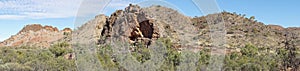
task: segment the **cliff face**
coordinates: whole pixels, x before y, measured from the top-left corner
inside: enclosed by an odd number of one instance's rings
[[[123,40],[132,44],[142,43],[146,45],[150,45],[152,40],[153,40],[157,39],[160,35],[158,25],[157,23],[154,23],[154,20],[146,16],[145,12],[138,6],[134,5],[130,5],[129,7],[125,8],[125,11],[119,10],[112,14],[110,18],[107,18],[106,23],[103,24],[103,27],[98,27],[98,29],[100,33],[97,40],[100,41],[97,43],[101,44],[106,43],[111,41],[110,37],[116,36],[116,39]],[[101,24],[98,24],[98,26],[101,26]]]
[[[42,47],[40,48],[46,47],[50,47],[51,44],[62,39],[68,35],[64,35],[64,33],[70,33],[71,29],[70,28],[66,30],[59,31],[56,27],[48,26],[43,26],[39,24],[33,24],[31,25],[26,25],[20,32],[15,35],[11,36],[9,39],[5,40],[4,41],[0,43],[3,46],[15,46],[13,47],[21,46],[25,46]]]
[[[192,32],[195,30],[193,27],[192,23],[191,18],[185,16],[170,8],[167,8],[158,6],[154,6],[147,8],[140,8],[139,6],[135,5],[131,5],[127,7],[126,7],[124,11],[122,10],[118,10],[112,14],[111,15],[110,17],[103,15],[99,15],[95,17],[96,18],[81,26],[81,27],[74,31],[74,39],[75,43],[80,43],[89,44],[85,42],[94,42],[99,46],[114,44],[114,42],[125,42],[135,46],[139,44],[142,44],[146,46],[149,46],[159,38],[171,38],[171,41],[175,43],[176,44],[181,44],[180,42],[182,42],[182,44],[186,43],[191,42],[196,43],[192,41],[189,40],[195,37]]]

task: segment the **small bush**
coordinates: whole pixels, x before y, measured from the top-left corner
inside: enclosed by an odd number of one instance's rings
[[[68,52],[71,52],[71,50],[66,48],[69,44],[65,43],[57,43],[59,44],[55,44],[52,49],[52,47],[48,49],[41,49],[25,46],[21,47],[23,48],[11,47],[1,47],[0,50],[0,71],[74,71],[76,70],[75,61],[76,60],[72,60],[66,59],[62,55]],[[65,51],[60,56],[56,56],[54,55],[58,55],[53,53],[58,53],[62,51]],[[61,49],[61,48],[65,48],[67,49]],[[51,52],[50,50],[51,48]]]
[[[49,48],[50,51],[54,54],[55,54],[56,57],[58,57],[66,54],[72,52],[72,50],[67,47],[71,46],[65,42],[60,43],[56,44]]]

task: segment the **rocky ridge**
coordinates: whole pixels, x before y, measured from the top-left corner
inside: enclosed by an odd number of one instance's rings
[[[18,46],[25,45],[29,44],[34,46],[38,45],[42,47],[47,47],[51,45],[51,43],[58,41],[65,41],[60,39],[66,38],[65,33],[72,33],[72,40],[76,43],[90,44],[94,44],[100,46],[108,44],[112,44],[111,42],[119,41],[123,42],[127,42],[133,45],[136,45],[141,43],[147,46],[149,46],[159,38],[170,38],[174,48],[179,49],[192,47],[197,49],[208,48],[212,47],[212,42],[210,37],[211,33],[207,19],[210,18],[216,18],[214,19],[222,18],[224,19],[226,31],[226,44],[222,46],[234,51],[238,50],[248,44],[251,44],[261,48],[266,48],[270,47],[275,48],[280,48],[285,46],[285,42],[287,38],[292,39],[286,35],[294,34],[294,36],[299,37],[299,27],[294,27],[286,28],[276,25],[265,25],[264,23],[258,22],[253,18],[255,17],[248,18],[244,15],[233,13],[226,12],[218,13],[200,17],[188,17],[170,8],[159,6],[152,6],[144,8],[139,7],[139,6],[131,4],[123,10],[118,10],[109,16],[102,15],[95,16],[95,18],[91,20],[74,31],[69,28],[59,31],[56,27],[36,25],[38,24],[29,25],[24,28],[16,35],[15,35],[1,43],[0,45],[5,46]],[[298,48],[300,42],[298,37],[297,39],[293,39]],[[221,21],[216,21],[213,23],[218,23]],[[71,36],[69,34],[69,42]]]
[[[284,28],[278,25],[265,25],[265,24],[261,22],[257,22],[254,18],[255,17],[249,18],[245,17],[245,15],[238,14],[226,12],[222,12],[222,13],[215,14],[211,14],[206,16],[198,17],[192,19],[194,23],[193,25],[197,27],[199,32],[203,35],[209,35],[209,26],[206,20],[207,17],[211,17],[213,16],[217,17],[221,17],[224,19],[226,30],[226,42],[227,40],[225,47],[229,49],[238,49],[243,47],[248,44],[254,45],[260,48],[273,48],[271,49],[281,48],[285,47],[286,42],[285,44],[286,39],[293,39],[294,42],[295,41],[297,47],[299,47],[299,39],[300,36],[299,31],[300,33],[299,27],[290,28]],[[299,37],[296,40],[291,37],[285,35],[290,35],[295,33],[295,37]],[[208,42],[203,41],[202,43],[200,39],[200,44],[206,45],[210,42]],[[208,39],[210,38],[205,38]]]
[[[9,39],[5,40],[4,41],[0,43],[0,45],[5,46],[11,46],[15,47],[22,46],[28,46],[39,47],[43,48],[50,47],[54,42],[63,41],[70,41],[70,39],[68,40],[62,40],[68,37],[70,37],[71,36],[66,34],[73,32],[72,31],[70,28],[66,28],[63,30],[59,31],[56,27],[48,26],[43,26],[39,24],[30,24],[32,25],[27,25],[20,31],[15,35],[11,36]]]
[[[89,22],[83,25],[76,30],[74,32],[74,39],[75,43],[85,43],[90,42],[95,43],[99,46],[114,44],[110,42],[126,42],[134,46],[138,45],[139,44],[144,44],[145,46],[149,46],[159,38],[171,38],[171,41],[175,44],[174,46],[178,47],[182,45],[182,46],[186,46],[182,44],[192,44],[190,45],[196,44],[196,43],[192,41],[197,41],[195,40],[191,41],[194,36],[194,32],[191,30],[195,30],[195,28],[193,28],[192,22],[190,17],[187,17],[174,10],[170,8],[162,7],[158,6],[154,6],[146,8],[140,8],[139,6],[135,5],[128,5],[130,6],[126,7],[124,11],[122,10],[118,10],[112,14],[111,15],[110,17],[103,15],[99,15],[95,17],[96,18],[89,21]],[[186,24],[185,27],[181,25]],[[96,38],[97,39],[92,39],[92,38]],[[93,28],[95,29],[90,29]]]
[[[154,6],[142,8],[136,5],[130,5],[123,10],[118,10],[109,16],[101,15],[96,16],[95,18],[81,27],[78,31],[83,30],[84,28],[94,28],[90,39],[93,39],[98,46],[109,44],[115,41],[123,41],[135,45],[138,43],[142,43],[148,46],[158,38],[170,38],[173,44],[172,47],[180,49],[183,48],[188,48],[193,47],[195,51],[197,49],[208,48],[212,47],[212,42],[210,36],[210,30],[207,18],[223,18],[225,23],[226,31],[226,44],[222,46],[224,46],[229,49],[229,52],[233,51],[237,51],[241,48],[248,44],[256,45],[261,48],[281,48],[285,46],[284,42],[286,38],[291,38],[284,36],[292,33],[299,37],[299,28],[284,28],[280,26],[276,25],[265,25],[264,23],[258,22],[253,18],[255,17],[248,18],[243,15],[233,13],[225,12],[207,15],[208,16],[196,17],[192,18],[183,15],[173,9],[160,6]],[[299,48],[299,39],[294,39],[296,42]],[[82,34],[85,32],[77,33],[78,34]],[[94,24],[92,26],[87,24]],[[217,21],[216,23],[221,21]],[[83,35],[79,37],[83,37]],[[92,29],[85,29],[88,30]]]

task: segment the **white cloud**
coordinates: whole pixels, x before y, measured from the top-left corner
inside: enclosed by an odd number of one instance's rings
[[[105,10],[110,9],[122,9],[132,2],[135,2],[132,0],[3,0],[5,1],[0,1],[0,19],[35,19],[54,18],[63,18],[81,16],[85,16],[96,15],[100,13],[105,13]]]
[[[74,17],[76,14],[78,10],[78,6],[80,6],[82,0],[9,0],[5,1],[0,1],[0,19],[34,19],[53,18],[59,18]]]
[[[25,19],[25,16],[15,15],[0,15],[0,19],[7,19],[16,20]]]

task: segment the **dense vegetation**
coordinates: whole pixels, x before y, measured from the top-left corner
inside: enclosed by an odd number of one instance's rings
[[[4,70],[11,71],[60,71],[75,70],[76,68],[74,60],[71,60],[64,58],[64,55],[72,52],[72,51],[69,47],[70,45],[64,42],[53,45],[52,47],[51,47],[47,49],[40,49],[40,48],[24,46],[20,47],[1,47],[0,50],[0,71],[6,71]]]
[[[253,45],[249,44],[248,43],[245,47],[241,48],[240,52],[233,52],[225,55],[224,65],[222,70],[227,71],[270,71],[289,70],[287,69],[297,71],[299,64],[296,63],[298,62],[299,63],[299,58],[293,57],[290,56],[291,53],[289,52],[290,50],[286,48],[259,48]],[[176,71],[179,67],[181,58],[180,58],[182,53],[179,52],[173,48],[172,43],[169,39],[160,39],[157,41],[161,41],[167,48],[167,52],[165,55],[163,64],[159,70],[157,71]],[[117,68],[121,70],[125,70],[122,68],[123,67],[118,65],[118,63],[111,60],[110,55],[111,53],[106,51],[112,51],[111,50],[109,46],[107,47],[103,47],[99,50],[105,51],[107,52],[105,53],[101,52],[99,56],[101,62],[104,67],[109,69],[110,68]],[[210,57],[211,57],[210,53],[210,49],[203,49],[203,50],[197,53],[199,58],[198,62],[194,65],[197,65],[197,70],[206,70],[206,68],[209,63]],[[133,52],[133,56],[135,56],[138,61],[143,62],[144,62],[150,59],[149,58],[148,54],[142,54],[145,52],[141,52],[140,54]],[[293,62],[289,62],[288,59],[294,59]],[[297,53],[298,49],[297,49],[296,49],[292,51]],[[285,64],[287,63],[294,63],[294,66],[290,66],[293,64]],[[139,48],[145,51],[147,51],[147,49],[141,48]],[[295,53],[293,54],[296,56],[299,54]]]
[[[69,53],[72,53],[72,51],[69,44],[64,42],[53,45],[51,48],[45,49],[41,49],[33,47],[1,47],[0,54],[0,71],[6,70],[13,71],[42,71],[46,70],[51,71],[76,71],[75,59],[68,59],[63,56]],[[286,70],[288,69],[296,71],[299,66],[299,58],[295,57],[298,56],[297,48],[292,48],[292,46],[288,46],[285,48],[259,48],[253,45],[249,44],[242,48],[241,48],[240,52],[233,52],[225,56],[223,70],[228,71],[273,71]],[[181,57],[181,53],[174,49],[172,43],[169,39],[160,38],[158,41],[162,42],[165,47],[167,48],[167,52],[164,57],[165,60],[158,70],[159,71],[175,71],[179,69]],[[118,70],[126,71],[127,70],[120,65],[119,66],[118,62],[114,60],[114,58],[111,46],[107,45],[106,46],[98,47],[98,51],[97,55],[101,64],[102,68],[109,71],[117,69]],[[210,49],[203,49],[197,53],[199,59],[195,65],[197,65],[197,70],[205,70],[205,69],[209,63],[210,57],[211,57],[210,53]],[[139,45],[137,50],[131,53],[138,61],[142,63],[150,59],[149,51],[147,47]]]

